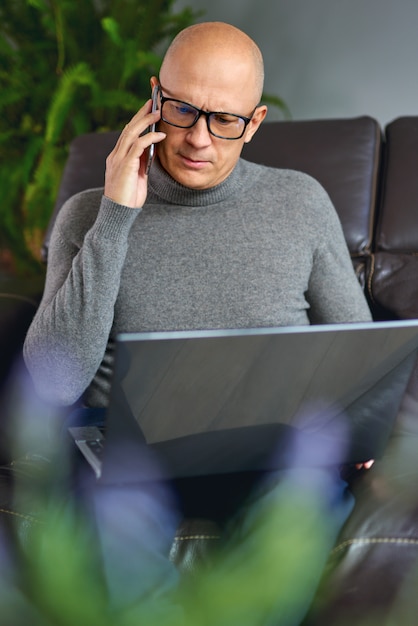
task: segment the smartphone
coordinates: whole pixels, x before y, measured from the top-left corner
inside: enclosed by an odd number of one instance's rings
[[[152,164],[155,152],[155,144],[151,144],[148,150],[148,154],[146,170],[146,174],[148,175]],[[153,89],[152,96],[152,112],[156,111],[157,107],[159,87],[157,84]],[[148,132],[154,132],[156,127],[155,123],[149,127]]]

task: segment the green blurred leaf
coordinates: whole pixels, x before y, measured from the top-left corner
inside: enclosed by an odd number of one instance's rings
[[[196,14],[190,9],[176,10],[174,0],[84,0],[80,2],[68,0],[2,0],[0,10],[0,162],[7,165],[7,175],[0,176],[1,209],[0,214],[0,240],[2,245],[12,252],[17,264],[28,269],[39,268],[37,242],[51,215],[70,141],[78,134],[121,128],[149,96],[151,75],[158,73],[163,53],[172,37],[184,27],[193,23]]]
[[[106,17],[101,20],[102,26],[104,30],[109,36],[112,42],[119,47],[123,47],[123,40],[120,34],[119,26],[115,19],[110,17]]]

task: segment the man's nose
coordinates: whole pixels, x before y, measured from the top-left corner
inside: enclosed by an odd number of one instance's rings
[[[212,137],[209,131],[207,122],[206,117],[202,115],[198,120],[189,130],[187,137],[188,141],[192,144],[200,147],[205,146],[210,144],[212,140]]]

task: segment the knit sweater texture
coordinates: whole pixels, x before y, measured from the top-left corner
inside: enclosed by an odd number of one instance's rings
[[[103,189],[87,190],[68,200],[59,213],[52,233],[44,295],[24,343],[25,360],[39,393],[57,405],[70,405],[82,396],[87,406],[107,406],[113,368],[115,337],[121,332],[203,329],[247,328],[366,321],[371,319],[370,312],[354,272],[339,219],[329,197],[317,181],[302,173],[266,167],[240,159],[231,175],[216,187],[206,190],[191,190],[174,181],[155,160],[150,174],[148,197],[143,209],[134,209],[116,204],[103,195]]]

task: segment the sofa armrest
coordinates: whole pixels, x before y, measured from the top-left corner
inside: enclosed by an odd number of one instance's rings
[[[342,531],[337,544],[331,554],[323,582],[307,626],[358,624],[377,626],[384,624],[416,624],[416,589],[418,582],[418,500],[416,487],[418,483],[418,396],[417,389],[418,373],[416,369],[412,378],[409,390],[398,416],[394,431],[383,457],[374,464],[371,470],[362,473],[352,486],[356,502],[354,510]]]

